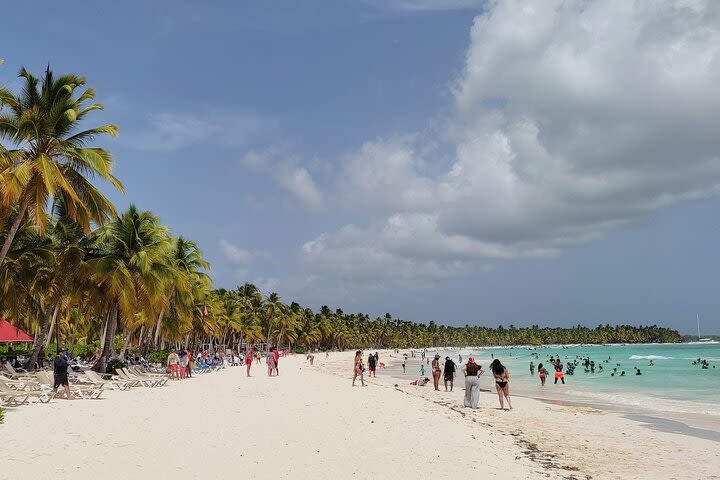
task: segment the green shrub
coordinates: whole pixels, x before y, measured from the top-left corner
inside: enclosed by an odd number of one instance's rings
[[[304,346],[298,346],[294,348],[294,352],[298,354],[302,354],[306,353],[306,350]]]
[[[148,353],[148,361],[151,363],[158,363],[162,365],[166,365],[168,356],[171,352],[168,350],[163,350],[161,351],[156,351]]]
[[[91,357],[96,349],[95,345],[83,343],[79,343],[71,348],[71,356],[74,357],[78,356],[85,357]]]
[[[117,373],[117,369],[121,369],[126,367],[125,363],[118,359],[111,359],[107,364],[106,368],[106,372],[111,374],[115,374]]]

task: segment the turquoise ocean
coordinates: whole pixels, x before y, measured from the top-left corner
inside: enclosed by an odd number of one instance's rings
[[[511,372],[511,393],[551,401],[612,407],[621,411],[641,411],[649,413],[668,413],[682,416],[689,414],[720,416],[720,343],[593,345],[558,345],[531,347],[476,347],[428,349],[426,354],[431,357],[438,353],[444,359],[448,355],[457,365],[460,354],[464,364],[470,355],[486,370],[493,358],[498,358]],[[550,356],[559,357],[566,363],[579,359],[574,375],[565,375],[566,385],[554,385],[553,370],[548,364]],[[421,360],[419,350],[414,358],[408,358],[405,375],[399,367],[402,361],[392,361],[392,373],[399,378],[411,380],[420,376]],[[546,385],[541,387],[537,372],[538,363],[544,363],[549,373]],[[581,360],[586,357],[595,362],[595,374],[586,373]],[[481,388],[493,391],[492,375],[481,378]],[[709,364],[708,370],[691,364],[698,359],[705,359]],[[536,365],[535,374],[531,376],[529,367],[531,361]],[[643,375],[636,375],[635,367],[639,368]],[[610,376],[616,367],[618,374]],[[431,375],[426,364],[427,377]],[[626,376],[618,375],[624,369]],[[604,371],[598,371],[601,364]],[[652,359],[654,366],[648,365]]]

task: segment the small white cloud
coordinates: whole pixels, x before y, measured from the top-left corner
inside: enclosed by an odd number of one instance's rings
[[[277,278],[272,278],[258,277],[251,282],[257,287],[259,291],[266,295],[270,293],[274,292],[278,289],[279,282]]]
[[[306,169],[301,167],[297,167],[278,174],[278,179],[279,183],[291,192],[302,202],[308,207],[313,208],[319,208],[322,204],[322,195],[316,186],[312,178]]]
[[[149,115],[147,119],[147,124],[142,131],[133,131],[125,132],[118,138],[131,147],[140,150],[156,152],[173,152],[194,145],[211,142],[230,148],[245,146],[253,139],[263,135],[272,128],[272,122],[260,116],[245,112],[227,112],[215,108],[195,113],[161,112]]]
[[[251,151],[244,156],[241,162],[244,166],[271,177],[282,187],[292,193],[306,208],[317,209],[323,205],[323,195],[316,185],[311,175],[307,169],[298,165],[299,161],[296,157],[287,154],[281,149],[277,147],[272,147],[262,151]]]
[[[223,239],[220,239],[219,244],[222,252],[228,261],[238,264],[245,264],[250,263],[252,259],[252,255],[250,252]]]

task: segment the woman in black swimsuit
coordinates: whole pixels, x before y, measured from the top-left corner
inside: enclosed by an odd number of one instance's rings
[[[506,399],[510,410],[512,410],[511,400],[509,394],[509,380],[510,374],[507,368],[503,366],[499,360],[496,359],[491,363],[490,368],[494,376],[496,389],[499,397],[500,409],[504,409],[504,399]]]

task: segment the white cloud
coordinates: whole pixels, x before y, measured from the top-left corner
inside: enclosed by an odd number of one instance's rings
[[[146,126],[141,130],[125,132],[119,137],[123,142],[135,149],[154,152],[173,152],[194,145],[211,143],[231,148],[245,146],[253,139],[263,135],[272,128],[272,122],[257,115],[243,112],[230,112],[212,108],[196,113],[159,112],[148,116]]]
[[[313,209],[320,208],[323,204],[323,195],[317,187],[311,175],[306,168],[298,165],[298,159],[285,153],[281,148],[273,147],[263,151],[252,151],[246,154],[242,160],[242,164],[247,167],[271,177],[282,187],[292,193],[305,207]]]
[[[223,254],[227,260],[233,263],[244,265],[250,263],[252,259],[252,254],[248,251],[223,239],[219,239],[219,245]]]
[[[276,291],[279,285],[279,282],[277,278],[271,278],[259,277],[254,279],[251,283],[257,287],[259,291],[266,295]]]
[[[369,142],[344,158],[335,195],[349,208],[365,217],[362,227],[352,226],[323,234],[303,246],[301,256],[310,268],[351,281],[386,282],[387,278],[429,280],[461,272],[487,259],[553,255],[563,249],[602,238],[607,232],[653,210],[685,200],[720,193],[720,89],[720,3],[708,0],[653,2],[622,0],[601,2],[557,0],[552,2],[510,0],[491,3],[488,11],[475,19],[464,69],[453,88],[455,111],[447,120],[447,135],[429,139],[426,135],[392,135]],[[442,142],[453,157],[450,165],[427,154],[423,144]]]

